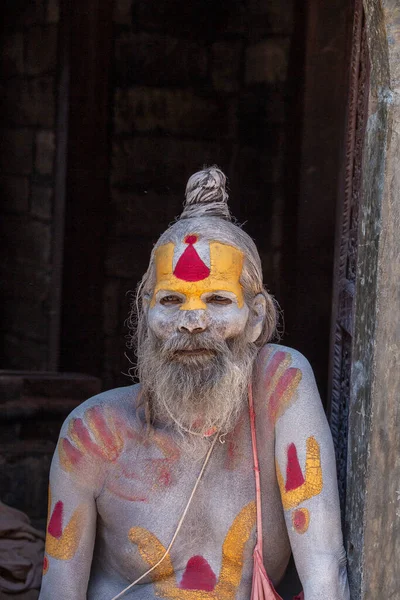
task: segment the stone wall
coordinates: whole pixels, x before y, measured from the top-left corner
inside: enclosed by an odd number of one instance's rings
[[[234,0],[228,4],[201,0],[171,0],[161,4],[152,0],[116,0],[114,16],[115,35],[112,110],[112,163],[110,188],[112,213],[108,230],[104,300],[104,379],[106,387],[129,382],[120,372],[130,367],[124,353],[123,337],[127,332],[123,324],[129,310],[130,297],[126,292],[134,289],[146,269],[150,251],[158,236],[180,211],[185,183],[189,175],[206,164],[217,164],[224,169],[230,179],[232,211],[240,222],[249,221],[245,228],[255,239],[262,255],[265,279],[272,292],[279,297],[279,279],[283,217],[286,90],[289,50],[293,25],[291,1]]]
[[[48,351],[47,342],[50,313],[49,303],[51,268],[52,224],[54,185],[57,55],[59,11],[58,0],[6,0],[1,7],[0,61],[1,65],[0,124],[2,143],[0,147],[0,250],[2,257],[0,266],[1,296],[0,331],[3,342],[0,352],[0,364],[2,368],[26,369],[46,369],[48,364]]]

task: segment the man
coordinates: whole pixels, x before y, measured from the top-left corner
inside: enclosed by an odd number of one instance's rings
[[[214,167],[195,174],[188,181],[184,214],[159,239],[151,255],[149,268],[139,287],[135,314],[139,385],[112,390],[90,399],[73,412],[63,426],[50,473],[49,513],[43,583],[39,600],[110,600],[161,560],[160,564],[124,594],[125,598],[185,600],[246,600],[250,598],[256,528],[255,488],[247,393],[253,390],[261,481],[264,558],[265,568],[274,585],[282,579],[292,549],[306,600],[347,600],[349,596],[340,522],[333,444],[310,366],[302,355],[288,348],[268,343],[276,327],[276,312],[273,301],[263,287],[260,257],[251,238],[230,220],[223,172]],[[198,479],[199,471],[212,443],[212,453],[172,548],[162,561]]]

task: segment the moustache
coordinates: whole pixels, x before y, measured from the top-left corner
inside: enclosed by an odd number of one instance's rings
[[[160,343],[160,352],[167,357],[171,357],[178,352],[183,351],[197,351],[204,350],[212,352],[216,354],[229,352],[229,348],[225,340],[213,337],[206,333],[194,334],[176,333],[174,336],[167,340]]]

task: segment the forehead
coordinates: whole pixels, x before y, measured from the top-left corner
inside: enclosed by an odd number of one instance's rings
[[[200,294],[224,290],[232,292],[237,295],[239,300],[243,301],[242,287],[240,283],[240,278],[243,267],[243,252],[236,247],[213,240],[208,240],[194,232],[186,235],[176,242],[169,242],[157,248],[155,252],[156,280],[155,294],[161,289],[177,291],[187,294]]]

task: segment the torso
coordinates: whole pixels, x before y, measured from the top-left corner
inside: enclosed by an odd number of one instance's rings
[[[85,410],[92,410],[91,417],[97,424],[97,443],[108,458],[96,474],[98,490],[97,503],[98,515],[96,540],[87,600],[110,600],[132,581],[150,568],[162,555],[173,535],[202,465],[203,459],[197,460],[181,452],[172,432],[155,427],[149,434],[134,410],[138,387],[133,386],[118,391],[111,403],[109,392],[105,400],[99,399],[86,403]],[[217,441],[203,477],[168,560],[124,597],[148,600],[159,597],[173,600],[247,600],[251,594],[252,554],[255,543],[255,488],[249,418],[246,408],[235,431],[226,437],[224,444]],[[268,418],[262,384],[254,386],[262,491],[265,565],[269,576],[275,583],[279,581],[287,566],[290,550],[275,473],[274,450],[274,426]],[[103,416],[108,426],[102,430],[98,427]],[[258,372],[257,382],[263,380]]]

